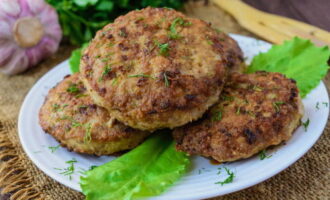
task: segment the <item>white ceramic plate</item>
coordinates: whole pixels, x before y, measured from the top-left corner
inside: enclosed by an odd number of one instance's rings
[[[295,162],[307,152],[317,140],[322,133],[327,121],[329,110],[328,105],[329,101],[327,91],[322,81],[303,101],[305,109],[305,114],[303,121],[310,119],[310,123],[306,132],[302,127],[297,129],[292,138],[287,143],[267,152],[271,157],[267,159],[261,160],[256,156],[248,159],[226,164],[216,165],[212,165],[207,159],[200,157],[193,157],[191,167],[184,177],[166,192],[159,196],[150,199],[167,200],[202,199],[226,194],[246,188],[261,182],[271,177],[280,172]],[[59,144],[49,135],[44,133],[38,123],[38,115],[39,109],[43,103],[49,89],[56,85],[66,75],[70,73],[67,60],[57,66],[46,74],[35,84],[26,97],[21,109],[19,117],[18,126],[20,139],[24,149],[32,161],[45,173],[57,181],[80,192],[79,179],[80,174],[76,172],[70,181],[68,176],[61,175],[59,171],[53,168],[65,168],[69,166],[65,162],[74,158],[78,161],[75,165],[78,172],[83,169],[87,170],[92,165],[100,165],[115,158],[108,156],[96,157],[77,154],[69,151],[62,147],[53,153],[47,148],[50,146],[55,146]],[[269,49],[271,45],[265,42],[251,38],[236,35],[232,35],[235,40],[237,40],[247,58],[247,62],[251,61],[254,55]],[[228,176],[224,172],[217,176],[218,168],[225,166],[234,172],[236,177],[232,183],[223,185],[215,184],[215,182],[224,180]],[[317,103],[319,104],[319,109],[315,108]]]

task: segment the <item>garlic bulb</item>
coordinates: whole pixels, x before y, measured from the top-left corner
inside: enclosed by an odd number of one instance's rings
[[[57,12],[43,0],[0,0],[0,72],[7,74],[16,74],[22,72],[38,63],[38,62],[54,53],[58,48],[62,36],[62,32],[58,20]]]

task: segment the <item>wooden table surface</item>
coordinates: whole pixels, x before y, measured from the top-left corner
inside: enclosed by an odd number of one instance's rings
[[[243,0],[254,7],[264,11],[292,18],[317,26],[330,32],[330,0]],[[0,194],[0,200],[6,200],[10,198],[8,195],[2,196]]]

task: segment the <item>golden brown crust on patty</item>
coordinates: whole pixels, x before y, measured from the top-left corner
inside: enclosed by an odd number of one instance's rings
[[[243,73],[245,70],[246,66],[244,62],[243,52],[242,51],[237,42],[228,35],[227,34],[216,29],[218,33],[220,36],[223,48],[224,54],[225,58],[226,56],[227,64],[230,73],[235,72],[239,72]]]
[[[83,153],[99,155],[108,155],[116,152],[133,148],[143,141],[149,134],[148,132],[141,131],[133,129],[113,119],[105,109],[94,104],[91,99],[79,78],[79,74],[73,74],[75,75],[65,77],[65,79],[56,86],[50,90],[48,95],[39,113],[39,121],[44,131],[50,134],[64,146],[71,150],[79,153]]]
[[[183,125],[200,117],[212,105],[217,101],[225,80],[228,68],[233,65],[224,51],[225,39],[206,22],[196,19],[189,18],[182,14],[171,9],[161,8],[147,8],[139,11],[133,11],[124,16],[118,17],[115,22],[106,26],[99,31],[84,53],[81,62],[82,80],[96,103],[108,109],[112,116],[130,126],[144,130],[153,130],[161,128],[172,128]]]
[[[176,141],[178,150],[207,157],[211,157],[219,162],[232,161],[243,158],[249,157],[271,145],[276,145],[291,138],[293,132],[299,124],[303,111],[301,100],[298,94],[298,90],[294,81],[286,78],[282,74],[276,73],[258,72],[254,74],[241,74],[235,73],[230,76],[221,95],[221,100],[209,110],[204,119],[198,121],[176,129],[173,134]]]

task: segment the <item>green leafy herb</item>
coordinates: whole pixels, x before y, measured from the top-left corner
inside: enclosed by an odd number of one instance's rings
[[[181,8],[183,4],[183,0],[164,0],[160,1],[150,0],[135,1],[123,0],[45,0],[55,8],[59,16],[59,20],[63,31],[63,35],[68,36],[72,44],[80,45],[91,40],[91,38],[95,35],[96,31],[100,30],[102,27],[111,22],[118,16],[125,14],[130,11],[136,9],[140,9],[148,6],[157,7],[169,7],[177,9]]]
[[[315,46],[313,43],[308,40],[306,40],[295,37],[292,40],[286,41],[281,45],[274,45],[269,51],[265,53],[261,53],[253,58],[252,64],[248,67],[247,72],[252,73],[261,70],[271,72],[279,72],[284,74],[288,77],[294,79],[297,83],[301,96],[304,97],[314,88],[318,85],[321,79],[326,75],[329,68],[327,62],[329,58],[330,54],[329,47],[325,46],[320,48]]]
[[[316,109],[319,110],[319,102],[317,102],[316,105]]]
[[[220,121],[222,118],[222,113],[223,112],[219,111],[217,112],[216,112],[212,114],[212,119],[211,117],[212,121]]]
[[[69,176],[70,181],[72,178],[73,173],[74,175],[75,169],[75,163],[77,163],[77,160],[74,158],[71,160],[65,162],[69,165],[67,168],[62,169],[58,168],[54,168],[54,169],[62,171],[60,174],[67,176]]]
[[[179,25],[186,26],[190,26],[191,24],[192,23],[188,21],[184,21],[182,18],[178,17],[180,18],[175,18],[172,22],[170,27],[170,31],[169,36],[171,39],[178,39],[182,37],[178,34],[176,27]]]
[[[215,183],[216,184],[220,184],[222,186],[225,184],[232,183],[235,176],[233,172],[231,172],[228,168],[224,167],[225,170],[228,176],[224,181],[220,181]]]
[[[326,106],[327,107],[328,107],[328,103],[326,102],[322,102],[322,104]]]
[[[77,93],[80,91],[78,87],[77,88],[77,84],[70,84],[70,85],[67,89],[66,91],[70,93],[74,93],[72,94]]]
[[[272,155],[268,156],[266,154],[266,150],[262,150],[259,154],[259,156],[260,160],[264,160],[264,159],[272,157]]]
[[[53,153],[57,150],[59,149],[60,145],[56,145],[58,146],[50,146],[47,148],[51,150],[51,153]]]
[[[280,112],[280,105],[284,104],[284,102],[273,102],[273,106],[276,112]]]
[[[69,63],[70,69],[72,73],[76,73],[80,71],[80,61],[82,54],[83,50],[88,46],[88,43],[84,43],[86,44],[83,44],[81,48],[75,49],[77,50],[72,51],[71,55],[69,59]]]
[[[306,132],[307,132],[307,128],[308,128],[310,122],[309,118],[304,122],[302,122],[303,127],[305,131]]]
[[[134,199],[148,197],[158,195],[164,191],[182,176],[185,172],[189,164],[189,158],[183,153],[175,150],[175,145],[168,131],[157,133],[152,136],[142,144],[124,155],[116,159],[87,172],[85,177],[81,177],[80,184],[83,192],[88,200],[107,199]]]

